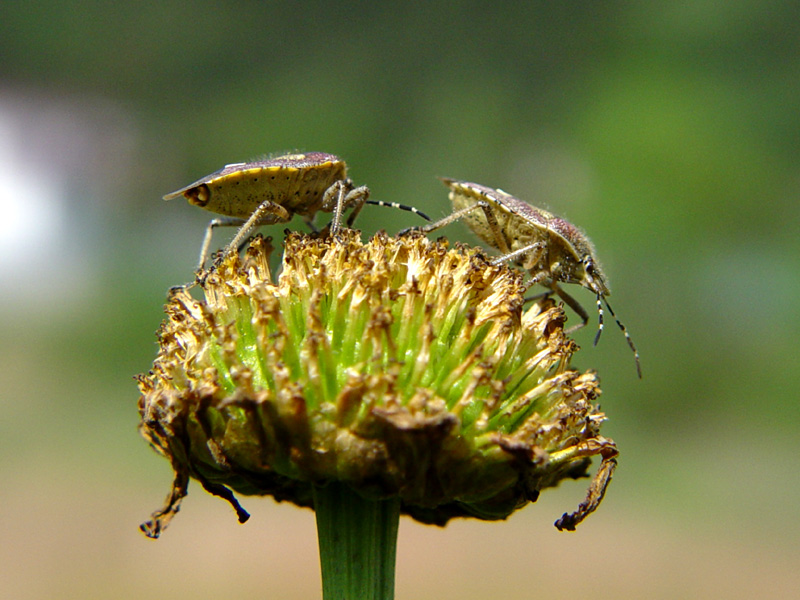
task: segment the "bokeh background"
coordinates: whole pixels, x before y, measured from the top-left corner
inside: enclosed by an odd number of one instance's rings
[[[438,217],[450,210],[439,174],[494,185],[566,217],[590,233],[612,281],[614,307],[641,350],[644,379],[639,382],[624,337],[611,325],[595,349],[592,326],[578,333],[577,366],[600,370],[607,434],[621,446],[620,466],[602,507],[573,533],[558,533],[551,523],[583,499],[586,481],[566,483],[502,523],[454,522],[442,530],[401,520],[397,578],[397,598],[788,598],[800,590],[800,438],[797,299],[800,295],[800,5],[790,1],[714,0],[580,3],[502,2],[239,2],[162,0],[158,2],[4,2],[0,8],[0,592],[3,598],[317,598],[320,590],[313,512],[265,499],[241,498],[253,518],[240,527],[228,505],[193,486],[170,530],[157,542],[145,539],[136,526],[159,506],[171,483],[171,468],[138,437],[134,374],[147,370],[155,354],[155,336],[167,287],[189,279],[208,214],[181,201],[164,203],[161,196],[227,164],[286,150],[324,150],[347,158],[355,182],[371,186],[373,198],[412,204]],[[358,222],[365,234],[415,225],[414,215],[369,206]],[[460,224],[443,231],[453,240],[476,241]],[[589,309],[591,293],[573,290]]]

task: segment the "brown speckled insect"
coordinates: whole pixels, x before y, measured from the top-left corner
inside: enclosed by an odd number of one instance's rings
[[[197,272],[201,274],[209,251],[213,229],[222,226],[238,226],[239,230],[218,259],[236,250],[255,228],[264,225],[288,222],[296,214],[301,216],[314,231],[313,219],[318,211],[334,212],[329,231],[334,236],[341,226],[344,210],[354,207],[346,222],[350,227],[365,203],[393,207],[411,211],[430,221],[427,216],[412,207],[379,201],[368,201],[369,189],[365,186],[356,187],[348,177],[346,163],[337,156],[320,152],[288,154],[262,161],[229,164],[220,170],[202,178],[187,186],[164,196],[166,201],[182,196],[191,204],[224,216],[212,220],[207,226],[200,253]]]
[[[638,376],[642,376],[638,351],[625,327],[616,316],[606,298],[610,293],[606,278],[596,258],[595,249],[585,234],[569,222],[541,209],[534,207],[504,191],[465,181],[441,178],[450,189],[449,196],[454,209],[452,214],[426,226],[414,229],[427,233],[434,231],[457,220],[463,220],[485,243],[501,252],[501,256],[493,260],[494,265],[513,261],[531,274],[530,284],[541,284],[556,294],[580,316],[583,321],[572,329],[586,326],[589,318],[583,307],[558,284],[577,284],[592,291],[596,295],[599,323],[594,341],[596,345],[603,330],[603,302],[614,318],[634,354]]]

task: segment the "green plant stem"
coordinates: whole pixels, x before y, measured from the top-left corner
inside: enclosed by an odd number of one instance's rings
[[[328,485],[314,487],[314,502],[318,534],[324,600],[392,600],[394,596],[394,579],[397,535],[400,509],[400,499],[380,500],[368,500],[359,495],[345,484],[335,482]]]

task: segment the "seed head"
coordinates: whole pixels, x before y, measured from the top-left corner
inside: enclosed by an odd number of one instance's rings
[[[394,238],[379,233],[364,245],[354,231],[342,230],[337,239],[288,234],[278,277],[269,270],[270,241],[256,237],[243,259],[231,254],[204,283],[202,301],[180,289],[171,295],[158,336],[160,348],[150,373],[139,376],[141,433],[172,465],[176,477],[165,504],[141,529],[156,538],[178,510],[191,477],[235,506],[241,522],[249,517],[233,495],[267,495],[311,507],[313,487],[341,481],[366,498],[400,498],[402,512],[421,522],[442,525],[452,518],[504,519],[562,479],[584,477],[594,454],[603,459],[583,504],[556,522],[558,529],[572,529],[598,506],[615,467],[617,450],[613,441],[598,435],[604,417],[594,403],[600,393],[595,372],[580,373],[568,367],[577,345],[563,335],[564,311],[547,298],[524,310],[521,274],[504,266],[491,264],[476,250],[460,245],[453,249],[415,234]]]

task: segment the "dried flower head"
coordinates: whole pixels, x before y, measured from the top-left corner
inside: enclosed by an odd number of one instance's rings
[[[149,537],[157,537],[177,511],[191,478],[234,505],[242,522],[248,517],[232,494],[265,495],[312,507],[312,489],[337,480],[367,498],[400,498],[402,512],[422,522],[443,525],[452,517],[503,519],[564,478],[585,477],[592,455],[603,459],[583,504],[556,522],[558,529],[571,529],[597,507],[617,463],[615,442],[598,435],[604,416],[593,404],[600,392],[595,374],[567,368],[577,346],[563,335],[564,311],[547,298],[523,311],[522,275],[504,266],[491,265],[478,251],[460,245],[453,249],[415,234],[394,239],[380,233],[364,245],[356,232],[345,230],[336,239],[287,234],[281,271],[276,281],[269,269],[270,242],[256,237],[242,259],[231,255],[203,285],[204,300],[195,300],[185,289],[173,293],[166,307],[167,317],[159,332],[160,349],[151,371],[139,377],[141,432],[158,452],[170,459],[176,476],[165,506],[141,527]]]

